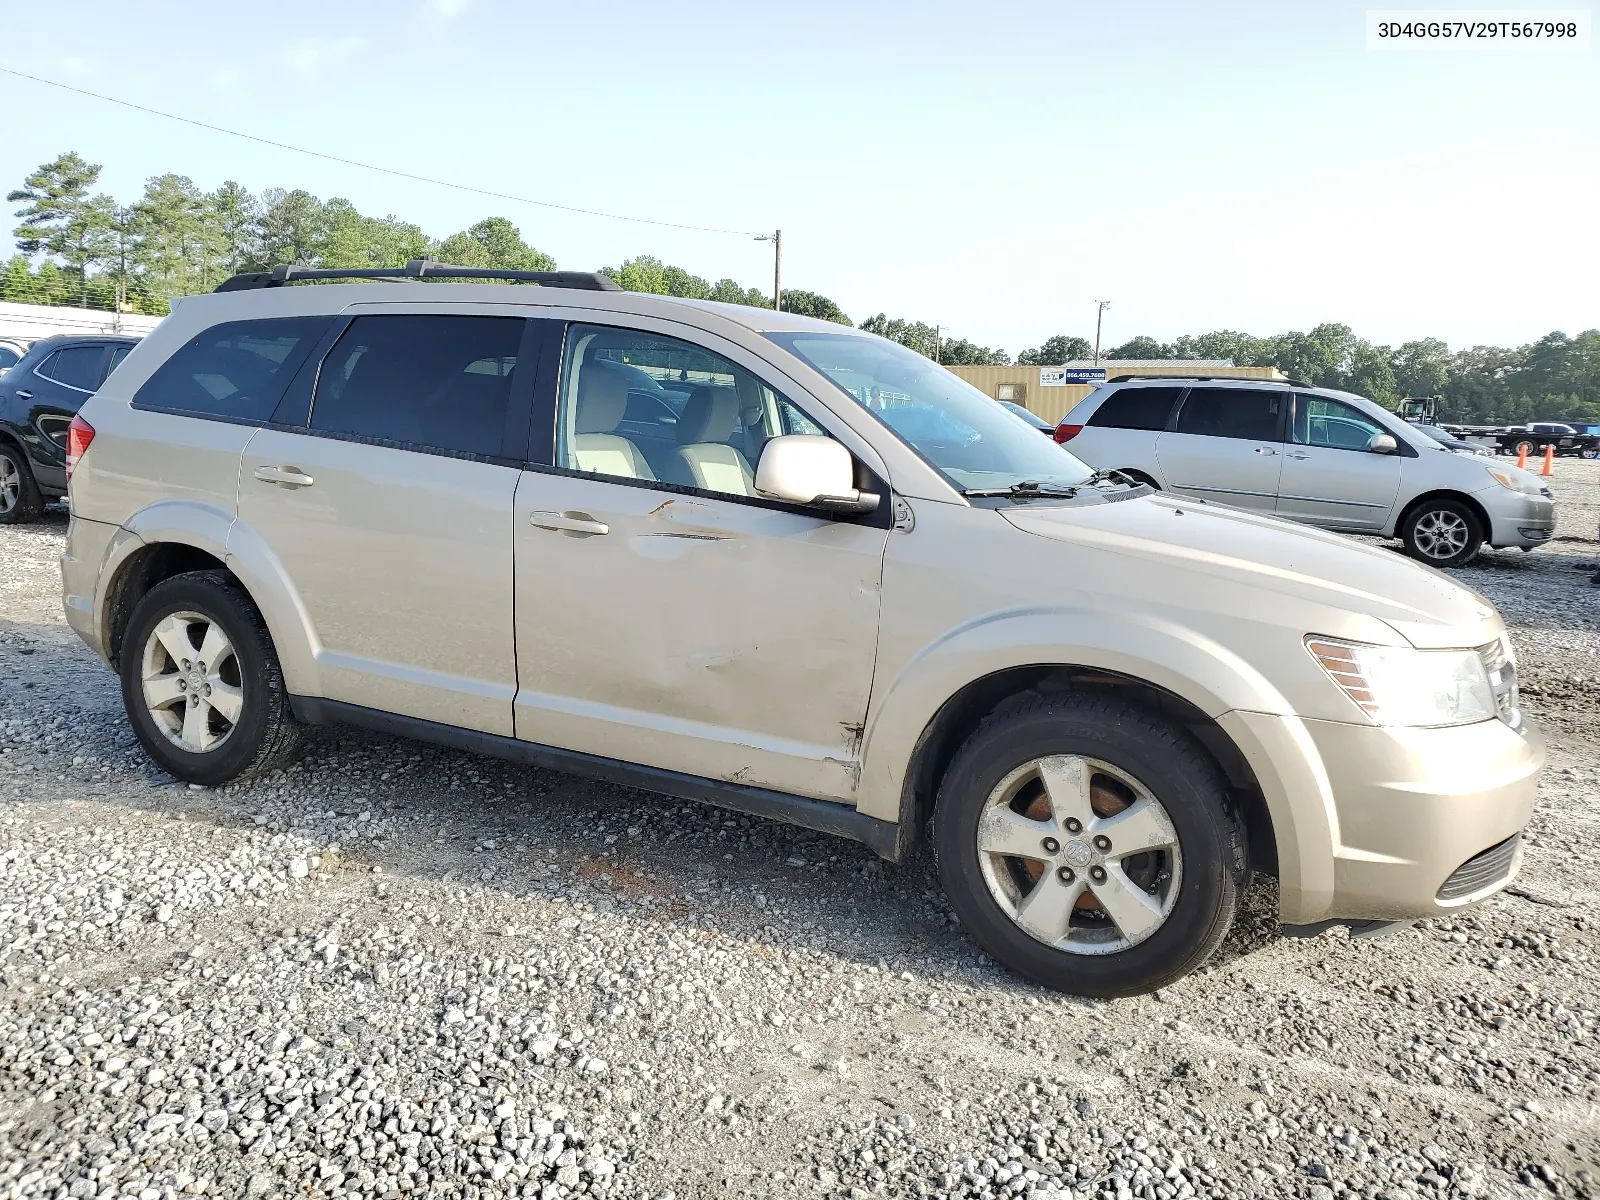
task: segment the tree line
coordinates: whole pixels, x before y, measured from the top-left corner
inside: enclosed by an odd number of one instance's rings
[[[556,270],[555,259],[528,244],[512,221],[495,215],[440,240],[396,216],[368,217],[343,198],[321,199],[302,189],[268,188],[257,196],[231,180],[207,192],[186,175],[151,176],[140,198],[126,205],[95,189],[102,168],[69,151],[33,171],[6,199],[17,205],[16,254],[0,270],[0,300],[165,314],[173,297],[211,290],[230,275],[285,264],[331,268],[398,267],[419,256],[464,266],[530,270]],[[1600,423],[1600,329],[1569,336],[1554,332],[1522,348],[1481,346],[1454,351],[1437,338],[1425,338],[1393,347],[1370,343],[1342,324],[1321,324],[1311,330],[1260,337],[1228,330],[1180,337],[1168,344],[1143,335],[1101,352],[1102,359],[1218,359],[1237,365],[1269,365],[1307,383],[1357,392],[1392,407],[1407,396],[1439,397],[1440,419],[1479,424],[1549,419]],[[727,277],[713,282],[647,254],[601,270],[627,290],[770,308],[768,294]],[[878,312],[858,325],[948,365],[1012,364],[1006,351],[947,336],[933,324]],[[1090,358],[1093,349],[1083,337],[1061,334],[1015,356],[1015,365],[1053,365]],[[847,325],[854,324],[833,300],[812,290],[783,291],[783,309]]]

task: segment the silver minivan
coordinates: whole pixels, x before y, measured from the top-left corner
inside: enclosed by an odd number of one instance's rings
[[[1553,537],[1557,514],[1549,491],[1530,471],[1453,453],[1371,400],[1346,392],[1291,383],[1198,377],[1120,377],[1086,396],[1059,423],[1055,438],[1096,468],[1117,470],[1157,488],[1340,531],[1401,538],[1411,556],[1436,567],[1462,566],[1484,545],[1531,550]]]

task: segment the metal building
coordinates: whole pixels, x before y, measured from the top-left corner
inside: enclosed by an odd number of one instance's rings
[[[1098,363],[1081,360],[1054,366],[949,366],[945,368],[995,399],[1011,401],[1024,406],[1046,420],[1057,422],[1098,383],[1123,374],[1159,375],[1204,375],[1215,377],[1280,380],[1286,377],[1273,366],[1236,367],[1223,360],[1190,359],[1130,360],[1102,360]]]

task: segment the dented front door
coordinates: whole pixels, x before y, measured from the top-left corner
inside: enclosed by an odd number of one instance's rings
[[[694,775],[825,799],[852,801],[857,781],[860,732],[873,679],[886,530],[751,503],[566,473],[524,471],[515,497],[516,736],[524,740]]]

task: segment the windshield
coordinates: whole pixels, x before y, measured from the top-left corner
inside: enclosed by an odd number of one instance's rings
[[[879,338],[851,334],[773,333],[766,335],[818,370],[963,491],[1003,490],[1026,482],[1071,486],[1085,482],[1094,473],[1077,458],[1012,415],[992,399],[917,352]]]

